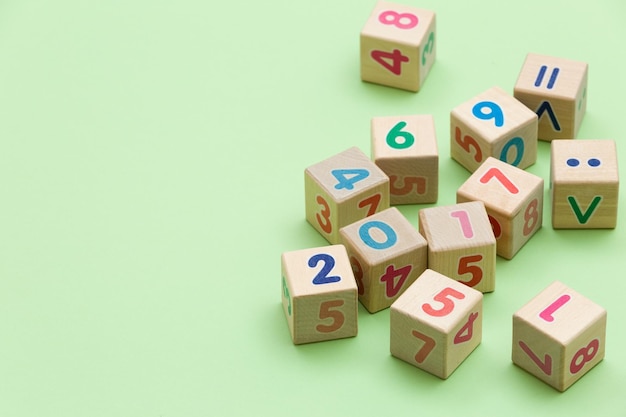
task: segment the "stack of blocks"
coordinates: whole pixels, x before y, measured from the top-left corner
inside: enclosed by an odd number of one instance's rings
[[[392,205],[437,203],[440,165],[433,115],[388,116],[371,118],[371,159],[355,146],[305,169],[305,208],[307,221],[332,245],[289,252],[282,254],[282,304],[294,345],[357,336],[357,299],[371,314],[390,307],[390,354],[445,380],[482,341],[482,294],[496,290],[496,255],[511,260],[542,226],[544,179],[523,170],[537,162],[537,140],[551,140],[550,190],[553,228],[612,228],[616,227],[619,182],[615,141],[609,140],[574,140],[587,107],[587,63],[528,53],[511,95],[496,86],[455,107],[450,113],[450,156],[471,173],[456,192],[456,204],[419,209],[419,231]],[[552,284],[513,315],[512,362],[562,392],[602,360],[605,349],[606,311],[558,281]],[[435,13],[379,0],[363,28],[360,37],[361,80],[416,92],[420,89],[435,59]]]

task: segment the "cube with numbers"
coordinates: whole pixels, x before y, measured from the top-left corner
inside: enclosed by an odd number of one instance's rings
[[[345,226],[389,207],[389,177],[368,158],[360,149],[354,147],[309,167],[305,171],[305,208],[307,221],[332,244],[340,243],[339,229]]]
[[[443,379],[447,379],[481,342],[482,336],[482,293],[428,268],[391,306],[390,317],[390,349],[392,355],[406,362]]]
[[[586,110],[587,96],[588,63],[561,58],[530,53],[526,57],[514,88],[514,96],[539,116],[538,135],[539,140],[571,139],[576,137],[582,120]]]
[[[465,284],[481,292],[490,292],[495,290],[496,241],[483,201],[473,201],[465,203],[421,209],[419,213],[419,231],[426,239],[428,243],[428,267],[440,273]]]
[[[556,281],[549,286],[514,314],[513,323],[512,361],[518,366],[560,391],[564,391],[584,375],[604,358],[607,315],[606,310],[560,282]]]
[[[472,173],[489,157],[494,157],[519,168],[524,169],[536,162],[537,154],[537,133],[538,119],[536,114],[515,98],[498,87],[493,87],[456,107],[450,113],[450,147],[451,157]]]
[[[380,167],[390,178],[390,205],[436,203],[438,196],[438,149],[434,121],[432,115],[409,115],[407,116],[375,117],[371,119],[371,139],[372,157],[376,165]]]
[[[346,246],[359,288],[359,299],[369,312],[373,313],[389,307],[405,289],[415,281],[427,267],[427,242],[396,207],[392,207],[388,209],[345,227],[341,229],[342,243]]]
[[[472,201],[482,201],[486,208],[496,240],[497,255],[511,260],[521,248],[542,226],[543,198],[544,182],[542,178],[494,158],[489,157],[461,186],[457,191],[457,203]]]
[[[420,89],[435,60],[436,50],[435,34],[436,30],[435,13],[431,11],[384,1],[378,1],[360,33],[360,65],[361,79],[365,81],[415,92]]]
[[[300,344],[357,336],[357,315],[358,311],[357,286],[345,247],[341,244],[331,246],[306,249],[283,253],[281,258],[282,270],[282,303],[293,343]]]
[[[551,180],[550,184],[552,211],[552,225],[554,229],[569,228],[615,228],[617,224],[619,179],[616,143],[612,140],[579,140],[552,141],[551,145]]]

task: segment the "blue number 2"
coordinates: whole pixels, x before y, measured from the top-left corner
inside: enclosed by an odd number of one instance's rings
[[[476,104],[475,104],[472,110],[473,115],[479,119],[484,120],[489,120],[494,119],[495,127],[502,127],[504,123],[504,115],[501,107],[497,104],[491,101],[482,101]],[[486,112],[483,110],[485,109],[489,110]]]
[[[335,259],[331,255],[322,253],[312,256],[308,261],[308,265],[310,268],[314,268],[319,264],[317,263],[323,262],[323,265],[321,269],[314,278],[312,282],[316,285],[319,285],[337,282],[341,280],[341,276],[333,276],[329,275],[335,265]]]

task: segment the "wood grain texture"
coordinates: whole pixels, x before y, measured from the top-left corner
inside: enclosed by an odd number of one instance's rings
[[[555,281],[516,312],[513,317],[512,362],[560,391],[564,391],[602,360],[605,354],[605,342],[607,314],[606,310],[560,282]]]
[[[357,286],[345,247],[341,245],[330,246],[286,252],[281,255],[281,298],[290,333],[294,344],[301,344],[356,336],[358,331],[358,315]]]
[[[616,143],[612,140],[599,140],[592,140],[552,141],[551,146],[551,201],[552,225],[554,229],[573,228],[579,229],[608,228],[615,228],[617,223],[618,208],[619,178]]]
[[[340,230],[342,242],[346,247],[359,288],[359,299],[369,312],[373,313],[389,307],[423,272],[427,266],[427,242],[396,207],[392,207],[345,227]],[[366,237],[365,241],[362,236]]]
[[[435,60],[436,52],[436,21],[434,12],[409,6],[379,0],[362,29],[360,35],[360,72],[362,80],[369,82],[416,92],[421,88],[428,73]],[[396,54],[396,58],[379,58],[388,63],[393,69],[388,68],[375,59],[372,54],[382,53],[387,54]],[[414,17],[401,17],[407,14]],[[401,58],[397,58],[401,54]]]
[[[490,156],[468,179],[457,191],[457,203],[472,201],[483,201],[493,228],[496,239],[497,254],[507,259],[512,259],[527,241],[541,228],[543,219],[543,195],[544,183],[543,179],[533,174],[512,166]]]
[[[495,290],[496,264],[496,241],[483,201],[475,201],[452,205],[421,209],[419,213],[419,231],[426,239],[428,243],[428,268],[440,273],[465,284],[481,292],[490,292]]]
[[[480,343],[482,339],[482,293],[428,268],[391,306],[390,315],[390,349],[393,356],[443,379],[447,379]]]
[[[529,53],[526,57],[514,88],[514,96],[530,109],[539,115],[538,134],[538,139],[549,141],[556,139],[572,139],[577,137],[578,131],[586,110],[587,102],[588,63],[551,56]]]
[[[515,98],[499,87],[493,87],[488,90],[457,106],[450,112],[450,151],[452,157],[469,171],[473,172],[490,156],[503,160],[522,169],[526,168],[536,162],[537,156],[537,133],[538,119],[536,114]],[[501,110],[495,110],[480,104],[487,102],[495,103]],[[477,117],[474,113],[482,115]]]
[[[371,121],[371,138],[372,160],[390,177],[390,205],[436,203],[438,198],[439,158],[434,121],[432,115],[407,115],[403,116],[373,117]]]

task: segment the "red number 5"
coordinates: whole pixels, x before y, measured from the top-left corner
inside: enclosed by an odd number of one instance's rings
[[[452,312],[454,308],[454,302],[453,298],[460,300],[465,298],[464,294],[449,287],[447,287],[433,297],[434,300],[439,302],[443,304],[440,309],[434,309],[430,304],[426,303],[422,305],[423,311],[431,316],[440,317],[446,316]]]

